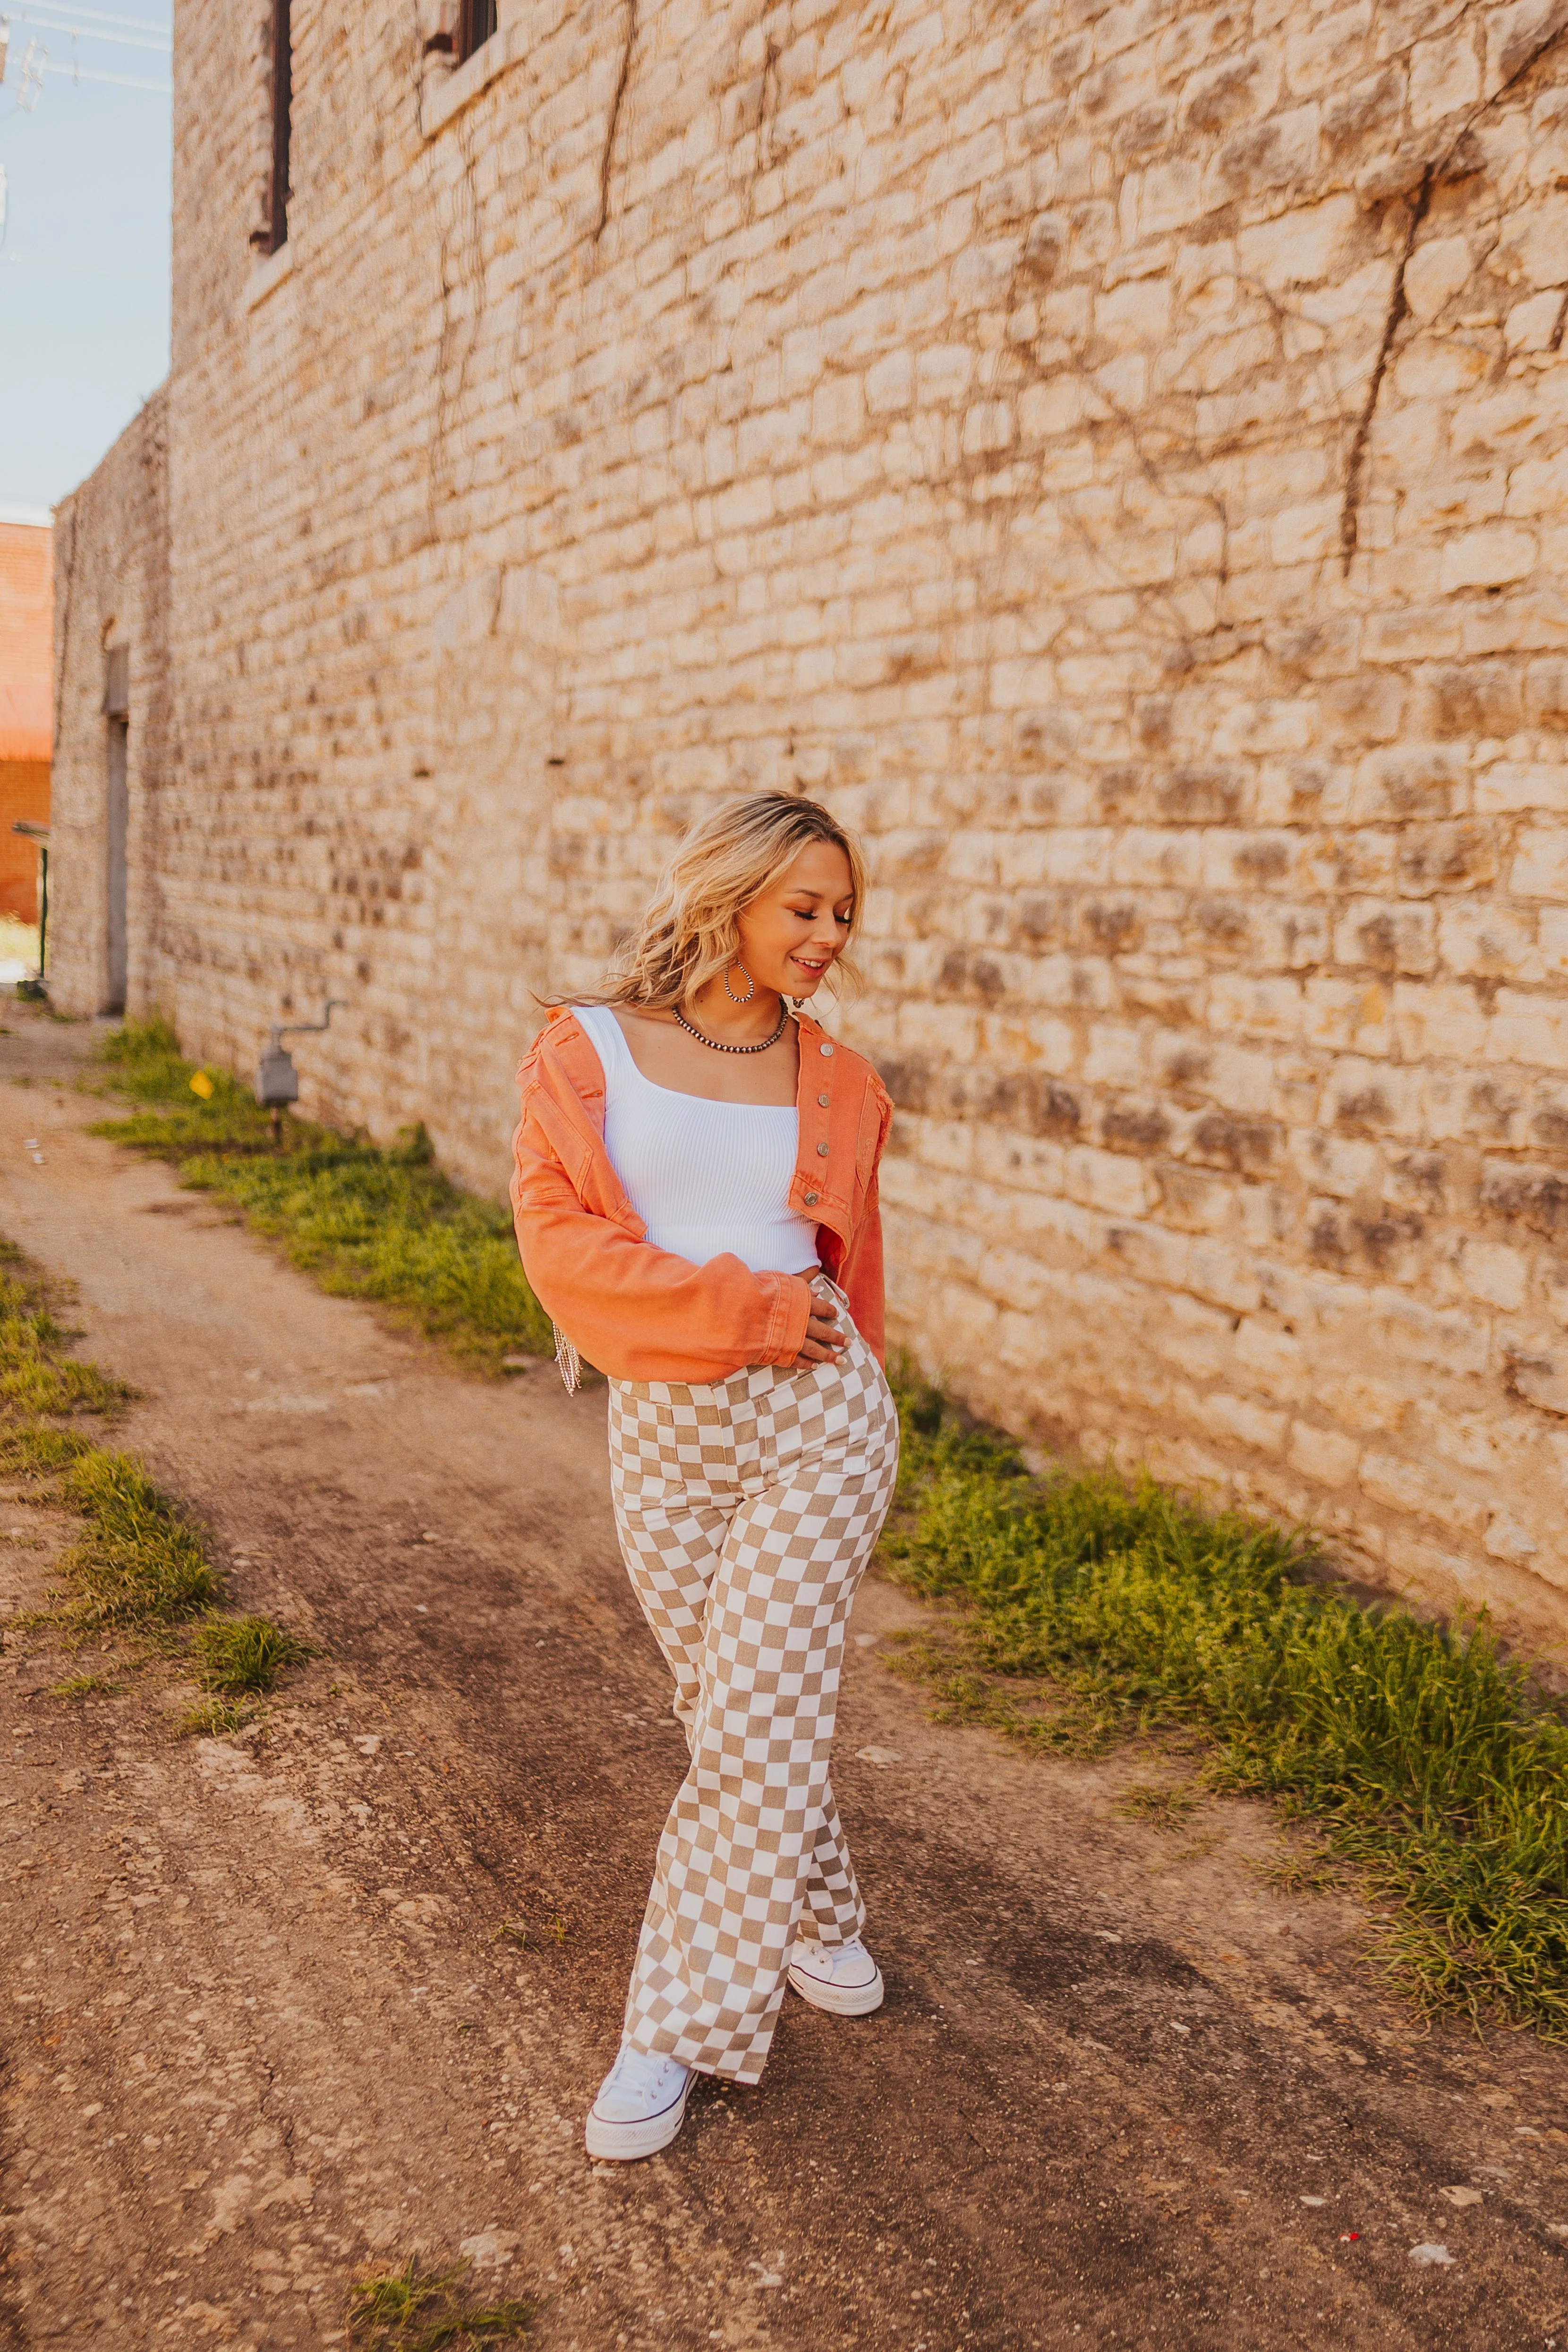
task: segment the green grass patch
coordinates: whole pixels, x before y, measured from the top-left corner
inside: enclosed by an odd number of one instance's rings
[[[445,2272],[425,2272],[414,2257],[400,2271],[374,2274],[359,2281],[351,2291],[347,2325],[351,2342],[363,2352],[468,2352],[468,2348],[515,2341],[522,2336],[534,2314],[533,2306],[515,2297],[489,2303],[468,2300],[461,2287],[468,2265],[462,2263]]]
[[[83,1420],[110,1426],[135,1391],[69,1352],[75,1335],[62,1318],[70,1298],[67,1287],[43,1275],[13,1244],[0,1239],[0,1472],[53,1483],[50,1496],[78,1513],[84,1523],[82,1539],[59,1564],[66,1582],[53,1607],[30,1622],[50,1623],[74,1638],[171,1627],[211,1604],[219,1591],[200,1536],[133,1458],[104,1445]]]
[[[0,1469],[34,1466],[34,1456],[42,1452],[41,1467],[58,1467],[87,1442],[54,1425],[87,1414],[110,1419],[135,1394],[131,1386],[66,1353],[75,1335],[60,1318],[69,1298],[67,1286],[49,1280],[11,1243],[0,1237]]]
[[[43,1499],[74,1512],[81,1522],[81,1538],[59,1559],[47,1606],[16,1620],[22,1630],[53,1632],[70,1644],[138,1643],[155,1651],[178,1646],[193,1619],[202,1620],[189,1638],[189,1654],[196,1680],[209,1695],[203,1728],[233,1728],[248,1716],[233,1702],[269,1692],[287,1667],[310,1654],[306,1645],[263,1616],[219,1617],[223,1589],[201,1528],[158,1486],[137,1458],[100,1441],[136,1391],[68,1352],[76,1335],[62,1318],[70,1298],[67,1286],[45,1276],[12,1244],[0,1237],[0,1472],[37,1484]],[[100,1674],[84,1674],[53,1685],[54,1696],[81,1698],[122,1688]]]
[[[89,1697],[123,1695],[126,1685],[101,1675],[89,1674],[68,1678],[49,1687],[48,1696],[62,1699],[84,1699]]]
[[[82,1514],[87,1534],[63,1564],[70,1583],[70,1595],[58,1612],[58,1622],[79,1633],[142,1632],[175,1626],[218,1601],[220,1580],[207,1560],[203,1535],[161,1491],[133,1455],[93,1445],[72,1460],[59,1484],[60,1499]]]
[[[190,1645],[198,1682],[208,1691],[227,1695],[263,1694],[272,1690],[285,1669],[309,1655],[306,1645],[272,1622],[257,1614],[234,1618],[210,1618],[195,1630]]]
[[[168,1024],[128,1024],[101,1046],[96,1084],[142,1106],[131,1117],[101,1123],[94,1131],[174,1163],[184,1184],[231,1200],[256,1230],[279,1242],[291,1260],[331,1292],[374,1300],[399,1319],[445,1341],[459,1357],[480,1370],[500,1374],[510,1355],[549,1356],[554,1349],[551,1324],[524,1277],[508,1210],[460,1191],[437,1166],[423,1128],[405,1132],[394,1145],[379,1146],[294,1117],[283,1119],[280,1143],[274,1143],[270,1118],[228,1073],[186,1063]],[[208,1095],[191,1091],[196,1077],[211,1087]]]
[[[1280,1854],[1249,1865],[1263,1882],[1282,1893],[1299,1895],[1344,1894],[1348,1888],[1345,1870],[1318,1854],[1288,1849]]]
[[[216,1696],[203,1699],[179,1717],[174,1726],[174,1736],[181,1738],[193,1737],[221,1738],[243,1729],[257,1718],[258,1709],[253,1706]]]
[[[908,1385],[900,1401],[905,1444],[898,1509],[883,1548],[897,1577],[918,1592],[955,1608],[944,1629],[907,1650],[904,1669],[933,1684],[942,1707],[1047,1748],[1094,1753],[1139,1730],[1202,1734],[1207,1785],[1265,1795],[1321,1826],[1329,1852],[1385,1900],[1386,1950],[1398,1976],[1423,2006],[1530,2025],[1552,2040],[1568,2040],[1568,1722],[1501,1651],[1485,1620],[1446,1625],[1359,1604],[1326,1584],[1309,1542],[1235,1512],[1206,1513],[1153,1481],[1098,1473],[1031,1477],[1013,1444],[995,1432],[966,1425],[933,1391]]]
[[[1163,1831],[1173,1832],[1184,1829],[1203,1801],[1203,1790],[1190,1785],[1135,1781],[1115,1799],[1112,1809],[1119,1818],[1147,1823]]]

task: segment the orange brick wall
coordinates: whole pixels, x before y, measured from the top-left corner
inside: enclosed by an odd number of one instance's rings
[[[37,918],[37,853],[36,845],[10,830],[17,818],[47,824],[50,810],[50,726],[52,708],[53,532],[49,527],[0,520],[0,914],[33,923]]]
[[[53,614],[52,533],[50,527],[0,521],[0,685],[47,685],[50,677]]]
[[[50,812],[50,763],[47,761],[0,761],[0,915],[32,924],[37,920],[37,846],[34,842],[13,833],[12,824],[17,818],[47,824]]]

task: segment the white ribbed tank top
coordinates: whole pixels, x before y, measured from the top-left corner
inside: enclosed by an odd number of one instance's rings
[[[712,1101],[660,1087],[639,1071],[616,1015],[607,1006],[573,1008],[604,1066],[606,1094],[605,1140],[609,1158],[653,1244],[701,1265],[721,1254],[733,1253],[752,1271],[800,1272],[817,1263],[816,1225],[790,1210],[787,1200],[798,1154],[798,1115],[794,1106],[757,1106]]]

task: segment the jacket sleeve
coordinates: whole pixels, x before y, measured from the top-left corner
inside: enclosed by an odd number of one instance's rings
[[[729,1253],[700,1266],[633,1236],[609,1217],[586,1209],[546,1132],[536,1083],[525,1085],[515,1143],[511,1199],[523,1269],[546,1310],[593,1365],[616,1380],[689,1381],[718,1381],[748,1364],[792,1362],[805,1338],[812,1297],[803,1277],[779,1273],[754,1274]]]

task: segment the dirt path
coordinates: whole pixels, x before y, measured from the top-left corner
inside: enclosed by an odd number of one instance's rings
[[[142,1389],[125,1437],[206,1520],[235,1595],[309,1633],[324,1650],[256,1738],[174,1740],[169,1725],[190,1692],[50,1699],[61,1665],[11,1641],[0,1664],[5,2230],[0,2341],[17,2346],[323,2347],[342,2342],[345,2283],[368,2256],[470,2257],[496,2290],[542,2300],[532,2340],[552,2352],[655,2347],[1276,2347],[1334,2343],[1394,2352],[1568,2344],[1568,2062],[1525,2039],[1422,2038],[1370,1979],[1352,1906],[1272,1894],[1248,1866],[1279,1849],[1261,1808],[1216,1804],[1178,1840],[1115,1818],[1111,1801],[1148,1759],[1083,1768],[1019,1757],[984,1733],[937,1727],[877,1658],[879,1639],[914,1612],[885,1583],[863,1591],[835,1775],[890,1992],[875,2020],[838,2023],[790,2000],[763,2087],[699,2097],[668,2156],[623,2171],[585,2163],[580,2116],[610,2054],[655,1842],[685,1756],[658,1658],[619,1571],[607,1507],[601,1393],[568,1401],[550,1370],[487,1388],[293,1274],[211,1206],[84,1129],[96,1107],[47,1082],[72,1069],[87,1036],[11,1011],[0,1050],[0,1229],[80,1286],[86,1351]],[[0,1497],[3,1605],[37,1592],[63,1530]],[[1447,2265],[1413,2263],[1415,2244],[1445,2246]]]

